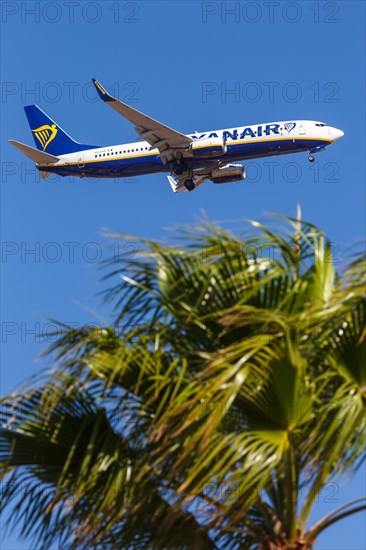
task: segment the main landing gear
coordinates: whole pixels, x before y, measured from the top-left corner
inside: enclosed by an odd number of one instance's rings
[[[310,154],[308,157],[308,159],[310,162],[314,162],[315,161],[315,157],[314,156]]]
[[[184,161],[182,153],[178,151],[175,157],[175,161],[173,165],[172,170],[177,176],[184,174],[185,172],[189,173],[189,168]]]
[[[184,181],[184,185],[188,191],[193,191],[195,189],[195,185],[192,179],[190,178],[189,178]]]

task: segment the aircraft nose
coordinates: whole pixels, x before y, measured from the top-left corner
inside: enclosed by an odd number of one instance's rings
[[[344,132],[342,130],[335,128],[332,129],[333,137],[334,141],[335,141],[343,137],[344,136]]]

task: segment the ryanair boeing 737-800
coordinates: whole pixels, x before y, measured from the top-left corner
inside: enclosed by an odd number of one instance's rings
[[[135,176],[168,171],[168,180],[174,192],[192,191],[208,179],[217,184],[243,180],[245,176],[245,167],[235,161],[307,151],[311,162],[315,160],[313,154],[322,151],[329,145],[343,136],[343,132],[322,122],[301,120],[266,123],[185,135],[153,119],[109,95],[99,82],[93,79],[100,98],[133,124],[139,137],[139,141],[119,145],[107,146],[86,145],[76,142],[37,106],[33,105],[24,108],[33,134],[37,149],[10,139],[9,142],[34,161],[44,179],[52,172],[63,176],[70,175],[82,177],[112,178]]]

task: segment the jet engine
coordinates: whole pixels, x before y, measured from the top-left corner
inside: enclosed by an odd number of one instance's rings
[[[207,138],[203,139],[198,139],[192,142],[190,149],[194,157],[219,157],[225,154],[227,150],[227,146],[225,140],[217,138]]]
[[[233,182],[244,180],[246,176],[245,171],[245,167],[240,164],[229,164],[220,168],[216,169],[212,171],[210,178],[213,183],[218,184]]]

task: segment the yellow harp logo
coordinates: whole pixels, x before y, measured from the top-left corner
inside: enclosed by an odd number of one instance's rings
[[[33,130],[31,131],[34,132],[36,137],[42,146],[43,150],[46,150],[47,147],[51,141],[55,138],[58,131],[58,130],[55,124],[51,125],[53,126],[48,125],[44,125],[40,127]]]

